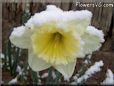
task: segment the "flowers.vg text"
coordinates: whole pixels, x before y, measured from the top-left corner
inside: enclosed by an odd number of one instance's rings
[[[75,6],[84,7],[113,7],[114,4],[110,3],[104,3],[100,2],[92,3],[85,3],[77,2],[76,1]]]

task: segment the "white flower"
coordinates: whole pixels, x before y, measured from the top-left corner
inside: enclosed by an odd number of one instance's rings
[[[104,41],[103,37],[103,33],[94,27],[93,26],[89,26],[91,21],[92,13],[86,10],[78,11],[63,11],[59,8],[53,5],[48,5],[46,10],[39,13],[37,13],[29,19],[25,26],[22,26],[15,28],[11,34],[10,39],[11,42],[18,47],[23,48],[25,48],[29,50],[29,54],[28,61],[31,68],[35,71],[40,71],[50,67],[51,66],[52,66],[64,75],[64,77],[71,77],[74,71],[76,63],[76,59],[79,57],[83,56],[86,54],[91,53],[96,50],[100,47],[102,42]]]

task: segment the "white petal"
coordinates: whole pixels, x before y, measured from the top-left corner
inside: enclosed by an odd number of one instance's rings
[[[12,43],[16,46],[22,48],[29,48],[30,46],[30,39],[31,33],[30,29],[27,28],[23,26],[19,26],[21,27],[14,28],[9,38],[11,42]]]
[[[62,11],[62,10],[54,5],[47,5],[46,11]]]
[[[36,56],[32,51],[33,50],[29,50],[29,54],[28,61],[30,67],[35,71],[39,71],[49,68],[51,65],[47,63],[41,59]]]
[[[86,19],[81,19],[75,20],[68,22],[68,26],[69,24],[68,28],[70,28],[74,30],[75,30],[75,31],[79,36],[83,35],[87,28],[90,23],[91,19],[92,18],[88,19],[84,18]]]
[[[76,63],[76,61],[73,62],[66,65],[59,65],[53,66],[66,78],[70,78],[72,75],[74,71]]]
[[[84,53],[85,54],[90,54],[94,51],[98,50],[101,46],[101,43],[104,42],[104,35],[102,31],[97,29],[96,28],[92,26],[88,26],[88,27],[85,33],[82,37],[82,39],[84,42],[85,43],[83,48],[84,50],[83,49]]]
[[[64,22],[70,21],[74,20],[72,21],[79,20],[83,20],[81,21],[86,20],[87,22],[91,20],[92,14],[91,12],[86,10],[76,11],[62,11],[62,9],[55,7],[57,6],[52,5],[48,5],[46,10],[43,11],[39,13],[35,13],[35,15],[31,17],[25,25],[29,27],[33,26],[31,25],[40,26],[44,24],[44,23],[53,22],[53,21],[57,23],[58,24],[60,22]]]

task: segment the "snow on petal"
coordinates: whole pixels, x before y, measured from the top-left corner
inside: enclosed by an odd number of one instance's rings
[[[101,43],[105,42],[104,41],[104,35],[102,31],[97,29],[96,28],[92,26],[88,26],[88,27],[85,33],[82,37],[83,42],[84,40],[83,53],[87,54],[91,54],[92,52],[97,50],[101,47]]]
[[[54,5],[47,5],[46,11],[62,11],[62,10]]]
[[[30,46],[30,39],[31,33],[30,29],[29,29],[24,26],[22,26],[14,28],[9,38],[11,42],[12,43],[16,46],[20,48],[29,48]]]
[[[39,26],[43,25],[45,23],[50,21],[54,21],[58,23],[61,22],[65,22],[70,21],[74,20],[72,21],[77,20],[75,21],[80,20],[86,20],[90,22],[92,15],[92,13],[91,12],[87,10],[75,11],[63,11],[55,6],[53,5],[48,5],[46,10],[39,13],[35,13],[35,15],[31,17],[25,25],[29,27],[33,26],[31,25]]]
[[[103,30],[98,30],[98,29],[92,26],[88,26],[87,30],[87,34],[88,33],[92,35],[98,36],[101,42],[104,42],[104,35],[102,31]]]

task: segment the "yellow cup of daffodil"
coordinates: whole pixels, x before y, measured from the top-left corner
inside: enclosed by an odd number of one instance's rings
[[[102,42],[104,42],[104,38],[103,32],[90,25],[92,14],[92,13],[86,10],[76,11],[64,11],[60,9],[53,5],[48,5],[46,10],[39,13],[37,13],[29,19],[27,23],[25,23],[25,26],[22,26],[14,28],[13,32],[11,33],[10,38],[11,43],[12,43],[18,47],[25,49],[28,49],[28,62],[30,67],[35,71],[40,71],[48,68],[52,66],[56,69],[62,74],[65,76],[63,77],[71,77],[74,71],[77,59],[78,58],[83,58],[86,54],[90,54],[94,51],[98,50],[100,47]]]

